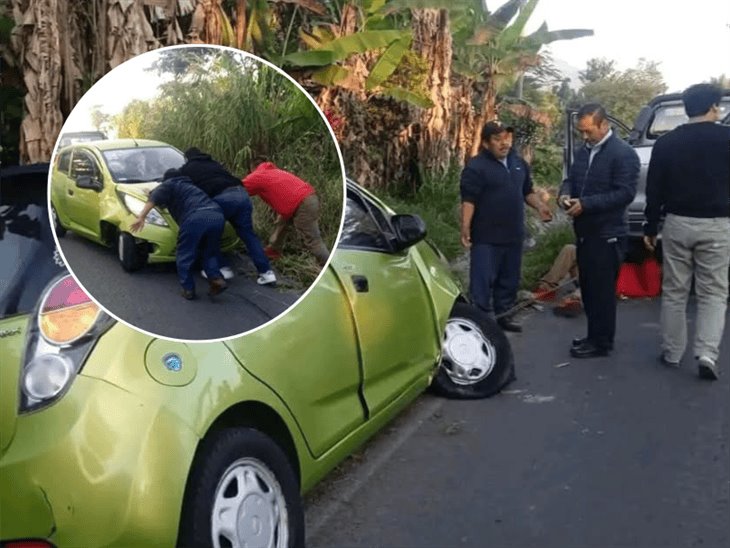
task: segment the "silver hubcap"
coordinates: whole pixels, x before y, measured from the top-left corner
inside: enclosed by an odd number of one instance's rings
[[[231,546],[235,548],[282,548],[288,546],[288,520],[285,501],[280,485],[271,471],[261,461],[251,458],[242,458],[233,463],[224,474],[216,490],[212,515],[212,535],[213,545],[217,548]]]
[[[469,385],[477,383],[487,377],[492,371],[496,362],[496,351],[494,345],[483,334],[480,328],[472,321],[462,318],[449,319],[446,325],[442,347],[442,366],[455,384],[462,385]]]

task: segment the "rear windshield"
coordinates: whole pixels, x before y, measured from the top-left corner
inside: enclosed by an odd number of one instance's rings
[[[654,114],[654,118],[650,126],[647,137],[651,139],[655,139],[664,134],[687,122],[688,118],[681,102],[659,106]],[[730,98],[725,97],[720,103],[721,113],[720,119],[722,119],[730,113]]]
[[[0,172],[0,318],[31,312],[50,280],[63,270],[63,263],[55,249],[47,208],[47,165],[9,168]]]
[[[165,172],[169,169],[181,167],[184,162],[183,154],[168,145],[167,147],[143,147],[124,149],[109,150],[101,152],[114,180],[121,183],[131,183],[155,181],[161,181]]]

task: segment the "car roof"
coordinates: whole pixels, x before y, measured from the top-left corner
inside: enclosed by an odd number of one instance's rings
[[[682,101],[682,92],[676,92],[657,96],[649,101],[648,105],[652,107],[660,103],[668,102],[673,101]],[[723,97],[725,98],[730,97],[730,89],[723,89]]]
[[[102,140],[82,143],[78,143],[68,146],[92,146],[100,151],[137,148],[164,147],[175,148],[167,143],[159,141],[143,139],[115,139],[113,140]]]

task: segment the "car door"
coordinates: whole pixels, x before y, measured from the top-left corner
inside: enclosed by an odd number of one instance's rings
[[[292,413],[299,426],[314,457],[319,457],[365,421],[365,411],[360,398],[361,373],[355,327],[351,309],[344,291],[332,269],[327,269],[310,293],[286,314],[275,321],[275,330],[271,325],[258,330],[254,337],[246,336],[230,339],[226,344],[247,370],[273,389]]]
[[[100,202],[102,179],[101,169],[96,159],[90,150],[83,148],[75,148],[72,155],[69,178],[70,182],[65,188],[66,209],[71,223],[70,227],[74,230],[97,240],[100,236]],[[80,179],[89,177],[99,183],[100,189],[80,188],[78,184]]]
[[[428,375],[438,356],[439,346],[434,327],[435,322],[426,287],[409,249],[394,251],[393,232],[388,220],[388,213],[367,197],[349,188],[343,230],[333,264],[350,300],[358,333],[363,371],[363,396],[370,414],[374,416],[415,382]]]
[[[60,214],[65,225],[68,225],[68,206],[66,198],[69,194],[67,192],[68,187],[74,183],[70,178],[70,171],[72,150],[68,149],[58,154],[52,171],[51,194],[51,201],[54,207]]]

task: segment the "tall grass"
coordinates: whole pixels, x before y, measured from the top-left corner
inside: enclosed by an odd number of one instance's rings
[[[143,120],[134,126],[137,137],[161,140],[183,150],[194,146],[210,154],[240,179],[249,173],[249,159],[264,153],[279,167],[295,174],[316,188],[321,204],[320,230],[325,241],[332,249],[339,229],[343,199],[343,182],[336,146],[318,110],[299,88],[273,68],[231,52],[220,51],[203,57],[173,80],[162,85],[160,95],[145,106]],[[296,286],[307,287],[320,271],[292,229],[284,248],[285,259],[274,265],[282,274],[291,276]],[[272,229],[275,216],[265,203],[254,198],[254,226],[265,244]],[[125,115],[130,118],[134,113],[132,107],[117,119],[118,127],[125,127]]]

